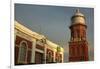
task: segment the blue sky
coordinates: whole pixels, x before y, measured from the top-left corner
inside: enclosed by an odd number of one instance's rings
[[[45,36],[50,40],[53,42],[58,44],[64,48],[65,52],[64,61],[67,62],[68,60],[68,43],[70,39],[70,31],[69,27],[71,23],[70,19],[73,14],[74,16],[74,14],[76,10],[76,9],[80,9],[80,13],[81,12],[85,15],[86,19],[87,29],[87,39],[89,43],[89,59],[92,60],[93,60],[94,52],[94,9],[92,8],[75,7],[63,6],[54,6],[42,5],[26,4],[15,4],[15,20],[22,24],[31,30],[44,35]]]

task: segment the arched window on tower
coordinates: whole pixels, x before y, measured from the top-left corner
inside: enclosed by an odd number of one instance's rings
[[[27,47],[27,43],[25,42],[21,42],[20,44],[19,57],[19,63],[23,63],[21,64],[25,63],[26,59]]]
[[[86,32],[87,31],[83,30],[83,40],[87,39],[86,38]]]
[[[77,39],[79,42],[80,38],[80,31],[78,30],[76,30],[77,34]]]
[[[75,51],[73,47],[71,47],[70,50],[70,56],[75,56]]]
[[[77,55],[81,56],[80,55],[80,46],[78,46],[77,49]]]
[[[82,47],[82,54],[84,57],[84,47]]]
[[[73,37],[74,33],[72,29],[71,34],[71,41],[73,41],[74,35]]]

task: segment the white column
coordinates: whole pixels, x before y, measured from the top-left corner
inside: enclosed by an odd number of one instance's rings
[[[15,28],[14,31],[14,41],[16,41],[17,30]]]
[[[36,43],[36,39],[31,40],[33,41],[32,44],[32,48],[31,59],[31,63],[35,63],[35,51]]]
[[[61,55],[62,53],[62,64],[64,60],[64,55],[62,51]]]
[[[53,55],[54,57],[53,58],[53,62],[55,62],[55,50]]]
[[[46,55],[47,49],[46,44],[44,44],[44,62],[46,65]]]

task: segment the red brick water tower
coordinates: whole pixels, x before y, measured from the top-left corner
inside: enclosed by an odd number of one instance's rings
[[[75,13],[71,18],[71,26],[69,27],[71,31],[71,36],[69,44],[69,62],[82,61],[88,61],[89,60],[88,57],[88,44],[86,36],[86,28],[87,30],[86,19],[85,17],[79,10],[78,8]]]

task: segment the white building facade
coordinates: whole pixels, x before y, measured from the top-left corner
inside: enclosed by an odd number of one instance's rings
[[[15,57],[14,55],[15,59],[15,65],[31,64],[37,64],[52,63],[58,63],[56,62],[62,63],[64,58],[63,56],[65,55],[63,54],[64,52],[63,48],[56,44],[50,41],[44,37],[44,36],[32,31],[19,23],[16,21],[15,20],[14,33],[15,48],[14,52],[15,50]]]

